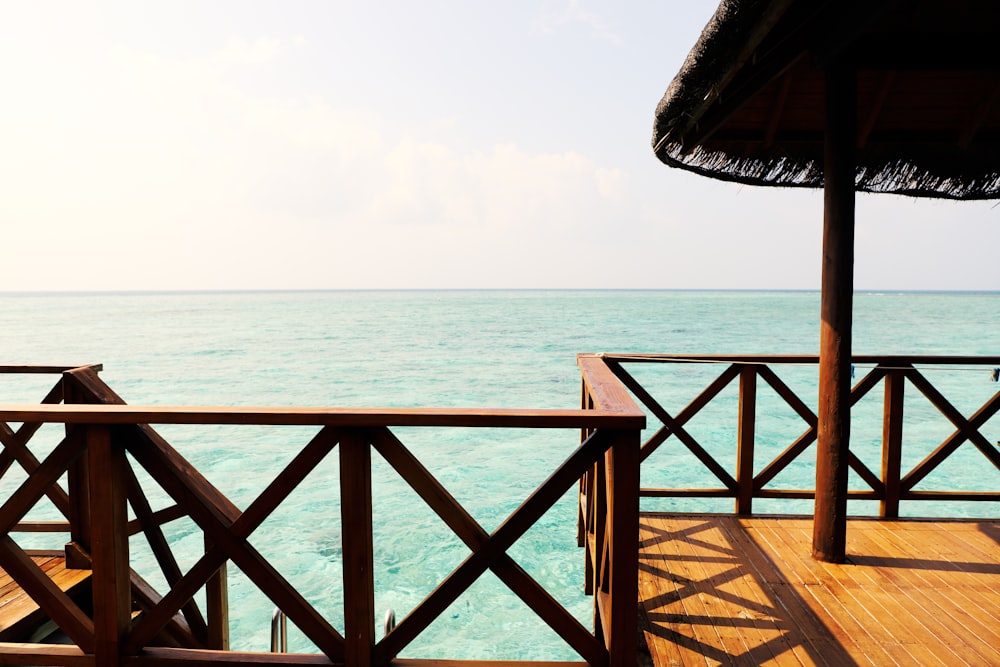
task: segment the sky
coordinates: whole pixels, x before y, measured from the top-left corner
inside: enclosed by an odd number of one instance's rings
[[[0,224],[4,234],[0,291],[477,288],[818,289],[820,282],[822,193],[733,185],[668,168],[654,158],[650,145],[654,108],[715,8],[713,0],[661,0],[657,2],[288,1],[0,2]],[[1000,290],[1000,209],[995,202],[929,201],[882,195],[858,195],[855,288],[867,290]]]

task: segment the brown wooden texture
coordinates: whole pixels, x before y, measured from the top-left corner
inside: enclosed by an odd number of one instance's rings
[[[751,364],[764,365],[805,364],[816,365],[819,360],[818,355],[772,355],[750,354],[698,354],[636,353],[607,353],[598,355],[577,355],[600,358],[610,365],[616,363],[691,363]],[[857,364],[897,367],[912,365],[947,366],[995,366],[1000,364],[1000,355],[965,356],[951,355],[881,355],[859,354],[853,356],[853,361]]]
[[[1000,665],[1000,600],[995,587],[1000,574],[1000,521],[850,520],[845,564],[818,562],[808,556],[811,539],[809,518],[666,515],[645,514],[641,517],[640,595],[645,634],[654,666],[722,664],[767,665],[830,665],[891,664]]]
[[[816,441],[817,416],[807,405],[775,372],[781,364],[816,365],[818,357],[758,355],[603,355],[609,367],[652,416],[664,424],[644,442],[641,456],[645,465],[657,465],[659,461],[648,456],[675,434],[724,485],[712,488],[641,488],[642,497],[733,498],[739,500],[739,484],[730,481],[752,466],[760,471],[753,478],[752,498],[815,499],[815,488],[800,489],[772,488],[772,481]],[[931,369],[942,366],[956,371],[974,365],[985,368],[1000,361],[997,357],[884,356],[858,355],[853,362],[875,364],[850,390],[849,405],[855,405],[893,374],[913,385],[955,425],[956,431],[923,461],[899,480],[897,501],[940,500],[1000,501],[1000,491],[914,490],[914,486],[945,460],[964,442],[971,441],[994,466],[1000,468],[1000,448],[993,446],[980,430],[1000,409],[1000,391],[967,419],[915,367]],[[732,476],[696,441],[683,428],[683,424],[692,419],[730,383],[745,373],[750,366],[805,423],[806,430],[769,463],[744,459],[749,439],[748,410],[734,416],[734,422],[743,437],[738,439],[736,465]],[[672,365],[697,363],[722,366],[726,370],[674,417],[623,366],[634,363]],[[885,501],[892,467],[874,472],[849,450],[846,465],[855,471],[863,483],[862,487],[846,490],[849,499]],[[883,446],[891,451],[905,421],[902,403],[893,398],[897,388],[888,391],[885,397],[884,419],[892,425],[887,431],[883,422]],[[740,403],[746,405],[748,400],[741,390]],[[589,501],[583,498],[581,508]],[[898,445],[905,449],[905,440]]]
[[[998,392],[970,418],[966,419],[924,376],[914,369],[909,369],[906,374],[907,378],[957,427],[957,431],[912,471],[907,474],[902,484],[904,489],[908,491],[960,446],[964,441],[969,440],[1000,470],[1000,452],[977,430],[1000,409],[1000,392]]]
[[[744,515],[752,514],[752,505],[754,485],[754,476],[753,472],[756,413],[756,396],[757,374],[755,366],[749,365],[741,368],[737,441],[737,468],[735,477],[737,486],[736,513]]]
[[[121,435],[133,456],[174,500],[187,508],[191,517],[205,532],[206,538],[216,545],[142,620],[132,633],[124,648],[126,653],[135,653],[154,637],[193,593],[213,575],[226,557],[231,558],[271,600],[275,602],[317,647],[334,658],[341,658],[343,649],[342,637],[245,539],[254,526],[248,521],[236,526],[241,514],[238,508],[213,486],[187,461],[146,424],[124,428]],[[66,374],[67,378],[89,393],[89,400],[117,404],[122,400],[91,371],[78,369]]]
[[[224,562],[206,582],[206,614],[208,618],[206,630],[206,641],[207,647],[218,650],[229,650],[230,646],[228,567]],[[206,541],[206,550],[210,550],[212,545]]]
[[[7,642],[23,640],[46,619],[42,610],[18,583],[5,570],[0,570],[0,641]],[[57,552],[45,553],[31,552],[26,555],[60,590],[72,596],[76,594],[77,590],[89,584],[90,570],[67,569],[65,558]]]
[[[16,460],[30,476],[42,465],[27,446],[28,441],[40,424],[36,422],[25,422],[15,434],[7,425],[6,420],[16,421],[7,416],[3,416],[4,421],[0,421],[0,442],[4,447],[4,455],[9,460]],[[68,517],[69,511],[69,501],[67,493],[58,484],[51,484],[46,488],[45,493],[59,511]]]
[[[90,523],[66,549],[94,570],[96,640],[87,636],[86,619],[66,631],[101,664],[336,664],[484,664],[480,661],[400,660],[394,656],[489,568],[591,665],[634,662],[638,502],[638,431],[646,418],[602,361],[583,359],[587,409],[567,410],[260,408],[172,408],[127,406],[89,367],[66,371],[62,385],[70,404],[35,406],[36,423],[67,423],[67,437],[43,463],[25,459],[31,476],[15,501],[0,506],[0,522],[8,531],[77,458],[85,462],[70,472],[81,501],[71,513],[81,526]],[[487,534],[387,428],[392,425],[581,429],[582,445],[492,534]],[[370,448],[374,446],[473,551],[467,560],[381,642],[374,646],[372,516]],[[344,547],[346,642],[250,544],[247,538],[336,445],[340,444]],[[597,593],[601,639],[596,638],[506,554],[509,548],[588,470],[606,469],[593,479],[600,482],[606,501],[591,505],[604,536],[600,554],[593,553],[603,590]],[[316,424],[324,428],[245,510],[241,511],[146,423]],[[231,559],[325,655],[321,656],[271,656],[203,650],[209,646],[225,647],[226,634],[216,621],[226,605],[222,568]],[[181,573],[159,526],[186,515],[204,532],[207,553],[185,573]],[[12,542],[0,561],[10,560],[15,575],[63,625],[71,625],[73,607],[59,596],[40,570],[18,566],[19,552]],[[128,535],[143,532],[170,588],[162,597],[127,571]],[[127,461],[126,451],[176,504],[154,512]],[[191,600],[198,588],[208,585],[209,629]],[[129,632],[129,583],[140,612]],[[25,439],[9,432],[10,459]],[[25,418],[29,412],[0,410],[0,419]],[[133,504],[135,521],[126,521],[126,498]],[[183,608],[191,623],[176,615]]]
[[[88,466],[91,476],[90,488],[91,526],[91,550],[93,578],[92,584],[94,609],[95,659],[101,666],[116,667],[120,664],[121,647],[130,623],[131,602],[126,499],[126,465],[124,448],[113,442],[110,428],[103,426],[89,426],[84,429],[88,452]]]
[[[474,519],[391,432],[385,430],[373,434],[373,444],[382,457],[399,473],[424,501],[470,549],[477,550],[489,541],[489,535]],[[607,655],[595,641],[593,636],[518,565],[504,553],[489,567],[494,573],[572,647],[594,665],[607,660]],[[393,657],[382,652],[380,644],[376,653],[379,663]]]
[[[614,441],[606,456],[608,463],[607,481],[609,502],[608,539],[608,559],[603,566],[609,572],[607,592],[610,596],[606,615],[601,620],[606,633],[610,665],[636,665],[636,648],[637,618],[634,612],[638,577],[639,473],[639,438],[636,432],[617,432],[613,435]]]
[[[82,456],[71,464],[67,472],[67,484],[69,506],[67,516],[71,525],[69,542],[85,552],[89,552],[91,542],[90,475],[87,456]],[[62,379],[59,384],[64,403],[74,403],[82,401],[77,384]],[[83,430],[68,424],[64,426],[67,438],[82,437]],[[67,557],[72,558],[76,550],[67,550]],[[72,565],[79,567],[84,567],[83,561]],[[85,566],[89,568],[89,555]]]
[[[173,586],[177,584],[183,575],[157,520],[131,466],[126,463],[126,476],[129,501],[136,516],[136,520],[141,527],[153,554],[168,585]],[[186,621],[196,636],[205,642],[208,635],[208,628],[204,617],[192,598],[182,608]],[[127,534],[133,534],[130,527]],[[220,591],[217,595],[224,595]]]
[[[372,663],[372,651],[375,639],[374,580],[373,570],[371,451],[367,440],[358,432],[348,432],[341,438],[339,447],[341,475],[341,523],[342,527],[344,606],[345,613],[344,654],[346,663],[360,667],[369,667]]]
[[[37,665],[41,663],[55,667],[92,667],[94,663],[92,655],[85,654],[78,646],[26,643],[9,644],[3,644],[3,650],[0,654],[0,665]]]
[[[190,648],[209,648],[203,640],[195,636],[183,616],[175,614],[156,636],[156,641],[159,645]],[[141,617],[146,611],[155,607],[162,600],[162,595],[140,576],[133,571],[130,575],[131,590],[134,607],[133,613]]]
[[[151,431],[139,429],[136,433],[142,436],[130,450],[135,457],[157,481],[175,500],[188,508],[192,518],[203,530],[216,547],[199,562],[199,579],[191,578],[199,588],[214,573],[226,556],[233,560],[255,583],[319,648],[329,655],[338,656],[343,649],[341,636],[246,540],[246,535],[234,531],[234,525],[240,515],[239,511],[172,449]],[[168,593],[163,602],[177,603]],[[137,632],[130,643],[132,649],[139,636]],[[169,617],[176,609],[169,609]]]
[[[60,374],[78,368],[88,368],[96,372],[99,372],[104,369],[102,364],[86,364],[82,365],[0,365],[0,374]]]
[[[833,562],[843,561],[846,522],[850,409],[849,405],[852,327],[855,195],[854,191],[855,147],[857,136],[857,77],[852,65],[838,63],[830,66],[825,75],[826,130],[824,176],[824,216],[821,311],[815,517],[813,539],[813,554],[817,559]]]
[[[882,479],[885,488],[884,497],[880,505],[880,516],[887,518],[894,518],[899,516],[901,464],[903,429],[903,414],[905,378],[899,371],[890,371],[885,380],[885,395],[883,419]]]
[[[35,466],[29,477],[21,485],[0,507],[0,533],[7,534],[43,496],[47,495],[52,498],[50,491],[57,483],[58,479],[76,459],[80,457],[84,449],[84,444],[78,439],[66,438],[58,445],[43,462]]]
[[[324,656],[301,654],[237,653],[224,654],[208,651],[201,651],[167,648],[149,648],[143,655],[128,658],[125,664],[131,667],[167,667],[177,665],[188,667],[211,667],[219,665],[285,665],[306,667],[328,665],[340,665],[344,663],[334,663]],[[402,659],[396,659],[386,665],[390,667],[586,667],[586,663],[576,662],[485,660]],[[4,663],[1,655],[0,664]]]
[[[60,628],[79,646],[85,651],[92,652],[94,645],[94,623],[67,594],[48,577],[8,536],[0,537],[0,566]]]
[[[567,491],[575,485],[583,474],[611,444],[610,437],[601,430],[589,438],[484,541],[478,545],[477,549],[379,643],[380,660],[396,655],[420,633],[480,576],[488,569],[505,560],[507,550]],[[464,523],[464,510],[453,508],[447,512],[457,512],[455,518]],[[473,533],[468,536],[478,541],[479,537],[474,527],[468,524],[462,532],[472,529]],[[541,611],[543,618],[549,612]]]
[[[591,410],[451,408],[383,408],[187,406],[79,405],[0,404],[0,419],[11,421],[120,425],[145,424],[318,425],[349,427],[411,426],[525,428],[543,428],[560,429],[589,427],[642,428],[646,418],[640,411],[626,412],[605,409]]]

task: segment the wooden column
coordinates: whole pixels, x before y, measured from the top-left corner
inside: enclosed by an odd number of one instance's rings
[[[880,504],[880,515],[884,518],[899,518],[902,434],[903,422],[905,377],[902,371],[892,369],[885,378],[885,391],[883,425],[882,480],[885,486],[885,496]]]
[[[739,402],[737,460],[737,496],[735,506],[736,513],[740,515],[752,515],[753,489],[753,469],[755,434],[756,392],[757,370],[756,366],[749,364],[742,367],[740,374],[740,389]]]
[[[607,583],[610,596],[609,618],[603,620],[610,665],[637,665],[638,564],[639,558],[639,460],[640,439],[638,431],[624,431],[616,434],[615,440],[607,456],[609,463],[607,480],[609,501],[610,564]]]
[[[372,515],[371,457],[369,444],[357,430],[341,437],[339,446],[340,456],[342,533],[344,566],[345,664],[358,667],[370,667],[375,638]]]
[[[90,561],[88,557],[80,557],[81,550],[89,554],[91,546],[90,474],[88,464],[88,456],[81,456],[67,470],[67,481],[69,504],[70,543],[65,546],[67,566],[78,569],[90,569]],[[71,404],[83,402],[80,398],[80,393],[72,376],[64,373],[62,380],[64,403]],[[84,429],[67,424],[65,430],[67,437],[84,438]]]
[[[228,571],[227,562],[224,562],[206,583],[207,646],[212,649],[229,651],[230,646],[229,610],[228,589]],[[210,551],[213,546],[206,536],[205,543],[205,552]]]
[[[92,574],[96,664],[106,667],[115,667],[121,663],[121,648],[130,624],[131,599],[127,524],[125,449],[113,442],[110,428],[99,425],[85,426],[91,481],[90,485]]]
[[[854,188],[857,96],[856,74],[852,66],[838,62],[827,69],[825,81],[826,97],[826,125],[824,183],[824,219],[819,379],[817,474],[813,542],[813,558],[829,562],[841,562],[845,559],[846,536],[848,452],[850,429],[851,345],[855,211],[855,192]]]

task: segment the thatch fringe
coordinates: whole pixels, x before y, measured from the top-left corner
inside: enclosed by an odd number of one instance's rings
[[[814,136],[783,140],[779,137],[765,145],[763,127],[758,140],[724,138],[723,134],[709,135],[699,146],[684,145],[708,110],[725,94],[726,87],[759,50],[763,52],[802,30],[808,39],[823,41],[823,33],[811,34],[826,24],[827,17],[844,10],[836,0],[723,0],[657,106],[652,141],[655,154],[664,163],[716,179],[754,185],[819,188],[823,186],[823,140],[821,127]],[[961,128],[954,128],[955,137],[943,137],[940,128],[930,128],[926,135],[915,131],[911,137],[871,138],[857,154],[856,185],[859,191],[969,200],[1000,198],[1000,136],[995,128],[989,125],[970,142],[960,140]],[[985,0],[978,0],[977,10],[984,16],[995,16],[995,9]],[[996,72],[979,85],[988,86],[996,80]],[[984,32],[979,38],[992,38],[996,29]]]
[[[749,59],[760,42],[783,15],[794,0],[722,0],[695,45],[688,54],[680,71],[669,85],[656,110],[653,140],[654,149],[659,152],[658,143],[670,136],[682,136],[690,130],[695,118],[716,101],[719,92],[744,63]]]
[[[734,156],[720,150],[708,150],[700,146],[682,155],[680,143],[668,143],[660,147],[657,155],[664,163],[719,180],[751,185],[817,188],[823,187],[823,166],[820,160],[785,156],[759,157]],[[916,197],[946,198],[960,200],[1000,199],[1000,171],[945,174],[935,173],[903,158],[879,163],[860,164],[856,171],[856,190],[863,192],[895,194]]]

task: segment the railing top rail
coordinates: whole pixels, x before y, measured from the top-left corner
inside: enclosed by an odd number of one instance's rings
[[[753,355],[731,354],[649,354],[627,353],[601,353],[595,354],[578,355],[578,357],[595,357],[617,362],[654,363],[699,363],[798,364],[817,364],[819,360],[818,355]],[[853,355],[852,362],[858,364],[907,365],[1000,365],[1000,356],[995,355],[973,356],[951,355]]]
[[[614,409],[583,410],[529,409],[327,407],[171,406],[68,404],[0,404],[0,420],[18,422],[36,422],[115,425],[124,424],[214,424],[341,426],[348,427],[405,426],[541,428],[605,428],[628,429],[643,428],[646,417],[637,409],[626,411]]]
[[[103,364],[48,365],[0,364],[0,374],[59,374],[79,368],[89,368],[97,372],[103,371]]]
[[[583,379],[594,401],[595,407],[600,412],[608,412],[641,420],[640,428],[645,426],[645,414],[619,380],[608,367],[604,359],[599,355],[579,354],[577,360]]]

